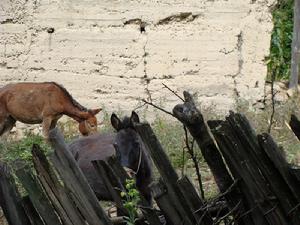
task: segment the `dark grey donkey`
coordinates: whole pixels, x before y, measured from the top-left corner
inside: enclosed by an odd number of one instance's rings
[[[74,156],[92,188],[99,200],[112,200],[112,198],[105,186],[102,180],[96,173],[91,161],[96,160],[103,160],[115,154],[120,161],[123,167],[129,168],[135,174],[137,187],[140,192],[151,205],[151,193],[148,186],[152,181],[152,166],[151,161],[146,152],[145,147],[140,137],[133,127],[133,123],[139,123],[139,116],[133,111],[131,117],[125,117],[122,121],[113,113],[111,117],[111,124],[117,132],[110,134],[97,134],[77,139],[69,145],[70,150]]]

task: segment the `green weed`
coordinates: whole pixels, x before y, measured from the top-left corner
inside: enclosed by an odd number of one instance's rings
[[[272,33],[271,37],[270,50],[270,55],[266,59],[268,71],[267,79],[271,80],[272,73],[276,74],[275,75],[275,80],[282,80],[280,79],[286,80],[289,78],[291,69],[291,47],[293,31],[293,12],[294,0],[278,0],[278,2],[272,13],[274,27]]]

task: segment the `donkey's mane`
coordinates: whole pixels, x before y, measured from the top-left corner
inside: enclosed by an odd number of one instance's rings
[[[80,104],[80,103],[76,101],[66,89],[67,88],[65,88],[61,85],[55,82],[47,82],[45,83],[50,83],[55,85],[61,89],[66,96],[67,96],[74,106],[83,111],[88,111],[88,109]]]

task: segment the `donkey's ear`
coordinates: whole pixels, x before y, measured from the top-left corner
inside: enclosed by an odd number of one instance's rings
[[[88,111],[93,115],[95,115],[99,113],[102,109],[103,108],[99,108],[95,109],[92,109]]]
[[[140,122],[138,114],[136,112],[132,111],[131,118],[130,119],[132,123],[139,123]]]
[[[111,124],[115,130],[119,131],[122,127],[122,123],[115,113],[114,112],[111,116]]]

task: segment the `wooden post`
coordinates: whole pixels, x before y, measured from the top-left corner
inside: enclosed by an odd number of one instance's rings
[[[281,153],[278,147],[269,134],[264,134],[258,136],[259,143],[266,154],[269,160],[260,160],[263,164],[269,167],[261,170],[270,184],[270,186],[278,199],[284,211],[289,219],[295,224],[300,225],[300,206],[299,208],[300,200],[300,182],[296,178],[291,172],[290,167]],[[268,164],[267,161],[271,161]]]
[[[228,171],[219,148],[216,143],[215,139],[210,130],[199,109],[197,108],[195,103],[191,94],[186,91],[183,92],[185,103],[176,105],[173,109],[173,113],[175,117],[187,127],[189,131],[196,141],[205,160],[210,168],[212,172],[219,189],[223,193],[227,193],[225,197],[228,203],[229,209],[234,209],[240,203],[240,213],[245,212],[244,203],[239,202],[243,200],[239,190],[235,188],[228,192],[227,191],[233,184],[234,182],[229,172]],[[249,217],[246,216],[237,222],[239,225],[246,224],[253,224]],[[213,128],[217,126],[222,122],[218,121],[217,123],[210,123]]]
[[[63,180],[65,185],[70,191],[75,202],[77,206],[86,220],[90,225],[111,225],[111,222],[100,205],[94,193],[88,183],[82,172],[78,166],[74,158],[68,149],[66,145],[62,136],[56,127],[49,132],[49,140],[52,146],[55,150],[52,161],[56,169]]]
[[[44,224],[41,218],[36,210],[33,205],[28,195],[22,198],[22,204],[25,211],[32,225],[44,225]]]
[[[182,192],[184,196],[188,201],[187,201],[190,207],[193,211],[197,220],[198,223],[200,219],[202,223],[201,224],[205,225],[209,225],[213,224],[213,222],[212,218],[209,217],[209,215],[203,215],[205,212],[204,213],[200,211],[197,213],[195,213],[197,210],[203,206],[203,203],[200,197],[196,191],[192,183],[188,177],[184,176],[184,177],[178,180],[178,185]]]
[[[40,182],[43,187],[56,210],[64,224],[65,225],[85,225],[85,222],[79,212],[76,206],[68,194],[68,192],[61,184],[55,172],[49,163],[46,157],[42,151],[39,146],[34,144],[32,148],[33,160],[36,171]]]
[[[229,161],[234,175],[241,179],[240,183],[247,186],[243,190],[244,195],[249,197],[247,199],[255,204],[258,204],[259,209],[269,224],[280,225],[297,224],[299,223],[291,223],[287,215],[282,208],[290,208],[293,204],[292,200],[283,199],[282,194],[286,194],[286,198],[290,198],[287,189],[282,187],[283,184],[279,174],[265,154],[261,149],[254,131],[245,117],[239,114],[235,114],[231,112],[230,115],[217,131],[218,135],[218,142],[226,156],[227,161]]]
[[[184,224],[181,216],[173,202],[168,194],[167,188],[163,181],[161,180],[158,182],[154,183],[151,185],[151,189],[153,196],[157,203],[157,204],[167,218],[166,219],[173,222],[171,223],[175,225],[180,225]]]
[[[121,211],[123,215],[128,215],[127,210],[124,208],[121,195],[120,196],[121,191],[125,191],[124,187],[123,186],[119,181],[119,180],[110,167],[106,161],[100,160],[98,161],[92,161],[94,167],[96,171],[98,176],[102,179],[105,185],[112,197],[117,207]]]
[[[19,168],[16,172],[16,174],[20,180],[24,188],[25,188],[29,195],[31,201],[37,211],[42,218],[46,225],[60,225],[62,224],[51,203],[47,197],[36,177],[31,173],[29,168],[25,166],[26,167]]]
[[[0,205],[6,218],[7,222],[11,225],[30,225],[30,222],[22,206],[20,197],[18,192],[17,191],[14,180],[11,174],[11,172],[7,165],[0,163]]]
[[[177,185],[178,177],[177,173],[173,168],[168,158],[159,141],[156,137],[154,133],[149,124],[143,124],[139,123],[134,125],[135,128],[141,137],[146,147],[146,148],[154,162],[164,181],[168,189],[168,194],[172,199],[173,203],[177,208],[185,224],[189,224],[190,225],[195,224],[196,219],[188,205],[186,200]]]
[[[291,75],[289,84],[289,88],[298,91],[298,87],[300,68],[300,0],[295,0],[294,11],[294,24],[293,33],[292,48],[291,71]]]
[[[185,100],[184,104],[178,104],[173,108],[173,112],[174,116],[188,128],[191,134],[195,139],[200,149],[205,160],[208,164],[213,174],[217,184],[221,192],[225,192],[227,189],[234,182],[228,171],[223,160],[215,141],[213,136],[210,131],[210,130],[201,113],[197,108],[192,97],[188,92],[184,91],[184,96]]]

